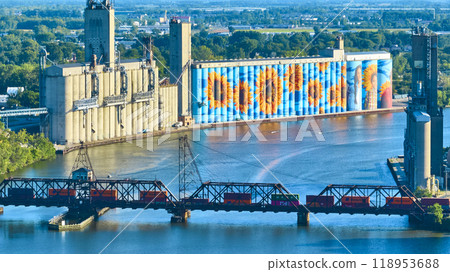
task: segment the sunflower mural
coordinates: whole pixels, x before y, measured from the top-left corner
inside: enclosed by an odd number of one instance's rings
[[[250,91],[251,88],[248,83],[243,81],[239,81],[239,86],[235,86],[233,93],[234,99],[234,105],[237,109],[239,113],[244,114],[248,112],[249,107],[252,103],[253,99],[252,93],[251,95]]]
[[[370,64],[364,69],[363,76],[363,82],[362,84],[366,95],[365,98],[364,105],[364,109],[376,109],[377,107],[377,65],[375,64]]]
[[[271,67],[267,67],[261,70],[257,78],[256,84],[255,99],[259,103],[260,107],[260,111],[266,114],[277,114],[277,108],[281,105],[282,101],[283,90],[282,85],[282,80],[278,74],[277,70]]]
[[[295,90],[295,73],[293,65],[288,65],[286,71],[284,75],[284,79],[287,83],[288,85],[288,89],[290,93],[293,93]]]
[[[313,106],[314,106],[314,101],[315,85],[315,81],[312,79],[310,79],[308,83],[308,103],[310,107]]]
[[[207,99],[210,103],[209,109],[215,109],[223,107],[227,107],[228,104],[231,103],[232,95],[230,84],[227,79],[227,77],[223,75],[219,75],[218,73],[214,72],[210,72],[208,75],[208,84],[206,90]]]
[[[342,89],[340,84],[340,80],[338,80],[338,84],[335,86],[336,90],[335,89],[336,95],[336,108],[339,108],[339,110],[342,106],[342,91],[341,91]]]
[[[346,63],[343,63],[341,67],[341,76],[340,80],[341,92],[341,106],[343,111],[346,111],[347,107],[347,67]]]
[[[329,68],[330,64],[329,62],[324,62],[326,63],[321,63],[321,65],[319,67],[319,72],[324,73],[325,73],[325,71]]]
[[[318,96],[319,114],[321,114],[325,113],[325,79],[326,63],[319,63],[319,81],[317,85],[316,83],[316,89]]]
[[[295,90],[300,91],[302,91],[303,83],[303,69],[302,65],[295,65]]]
[[[318,107],[320,102],[320,100],[323,96],[322,92],[323,88],[322,84],[319,79],[319,78],[314,79],[316,80],[311,79],[308,84],[308,101],[310,106]]]
[[[392,60],[378,60],[378,67],[377,74],[378,80],[377,84],[378,86],[378,108],[388,108],[392,107]]]
[[[388,93],[392,93],[392,86],[390,81],[387,81],[381,85],[380,90],[381,90],[380,93],[382,97],[386,95]]]

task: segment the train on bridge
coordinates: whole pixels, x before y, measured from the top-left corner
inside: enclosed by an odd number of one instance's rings
[[[192,152],[186,136],[180,138],[179,158],[181,173],[179,177],[179,187],[178,198],[161,180],[105,179],[96,179],[86,148],[81,148],[69,178],[65,179],[45,178],[7,178],[0,185],[0,205],[58,207],[67,207],[73,211],[94,211],[106,208],[157,209],[164,209],[173,215],[172,219],[176,222],[185,222],[191,211],[223,211],[274,212],[297,213],[299,225],[308,223],[310,213],[319,213],[393,215],[404,215],[411,216],[419,220],[426,214],[427,208],[437,203],[442,206],[445,212],[450,212],[450,198],[418,198],[405,186],[346,185],[338,184],[329,185],[316,195],[305,195],[306,202],[297,194],[291,193],[282,183],[254,183],[201,181],[197,167],[192,158]],[[200,186],[188,193],[188,173],[197,173]]]

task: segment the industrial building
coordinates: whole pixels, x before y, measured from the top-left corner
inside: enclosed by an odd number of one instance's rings
[[[77,144],[81,141],[90,142],[102,141],[131,136],[163,129],[181,120],[187,126],[193,117],[196,123],[212,123],[355,111],[392,107],[392,62],[390,54],[384,51],[376,52],[345,53],[343,38],[337,37],[337,48],[324,50],[319,56],[294,58],[248,59],[212,61],[193,61],[191,55],[191,23],[189,17],[175,17],[170,20],[170,86],[160,86],[158,72],[152,53],[150,40],[144,41],[146,55],[142,59],[121,61],[114,47],[114,8],[109,0],[99,2],[89,0],[85,12],[85,41],[86,63],[59,65],[46,68],[41,77],[41,107],[48,107],[49,117],[43,121],[46,133],[53,142],[64,145]],[[41,67],[45,67],[45,54],[42,54]]]
[[[142,59],[121,61],[119,56],[114,47],[114,9],[109,0],[102,0],[102,2],[88,1],[85,13],[85,41],[86,63],[69,64],[52,66],[42,71],[40,93],[41,106],[48,108],[49,116],[43,122],[44,131],[51,141],[63,145],[79,144],[81,141],[86,142],[102,141],[152,132],[170,126],[178,121],[178,90],[176,85],[164,86],[159,85],[158,69],[153,58],[150,39],[144,41],[146,55]],[[45,52],[41,57],[41,67],[45,67]]]
[[[251,59],[215,61],[193,61],[192,66],[192,113],[196,123],[208,123],[273,118],[366,110],[392,107],[392,62],[390,54],[384,51],[372,52],[345,53],[343,39],[338,37],[338,48],[324,50],[320,56],[291,58]]]
[[[437,49],[438,39],[437,35],[422,27],[413,29],[412,40],[412,87],[411,98],[408,104],[407,111],[407,128],[405,133],[404,150],[404,166],[408,185],[414,189],[419,186],[433,190],[434,177],[443,177],[443,113],[437,102],[437,84],[438,66]]]

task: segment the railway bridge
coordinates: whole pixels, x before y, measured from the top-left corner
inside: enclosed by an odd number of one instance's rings
[[[405,186],[346,185],[338,184],[331,184],[316,194],[312,195],[293,193],[281,183],[202,182],[196,165],[189,158],[193,157],[187,138],[183,136],[180,140],[179,155],[179,191],[177,197],[161,180],[107,179],[96,179],[86,148],[81,148],[77,157],[70,176],[66,179],[44,178],[9,178],[0,183],[0,205],[51,207],[66,207],[75,211],[94,211],[104,208],[163,209],[172,214],[172,222],[185,222],[190,215],[190,211],[221,211],[291,213],[297,213],[297,221],[299,225],[309,224],[309,213],[342,214],[405,215],[421,220],[426,211],[425,205]],[[198,176],[199,187],[195,182],[193,176]],[[306,198],[306,201],[300,201],[300,195]],[[188,192],[194,183],[196,188]]]

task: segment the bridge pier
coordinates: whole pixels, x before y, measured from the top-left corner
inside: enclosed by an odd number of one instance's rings
[[[297,225],[300,226],[307,226],[309,225],[310,217],[309,212],[298,212],[297,215]]]
[[[176,210],[173,214],[171,218],[171,223],[186,223],[188,218],[191,216],[191,211],[189,210]]]

